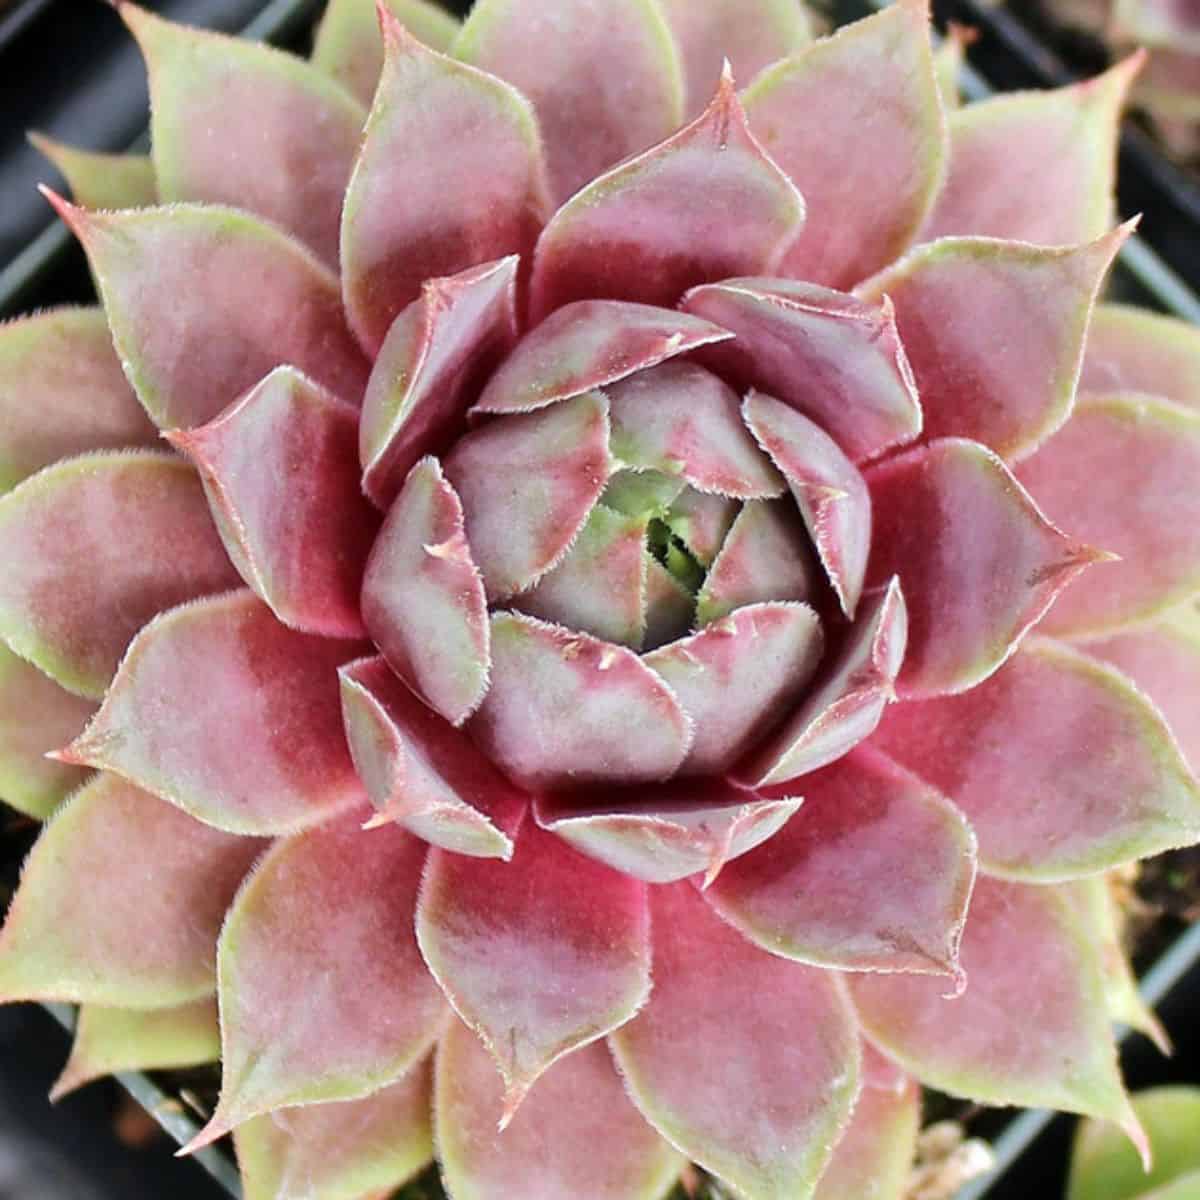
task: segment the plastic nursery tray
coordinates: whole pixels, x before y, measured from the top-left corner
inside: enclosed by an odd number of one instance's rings
[[[147,108],[143,71],[136,52],[111,11],[74,0],[18,0],[0,20],[0,67],[7,81],[5,114],[0,133],[0,319],[43,305],[93,297],[84,258],[32,190],[36,182],[53,178],[53,172],[23,147],[24,128],[31,125],[95,149],[145,148]],[[1112,294],[1200,324],[1200,302],[1184,278],[1200,283],[1200,205],[1178,189],[1178,175],[1134,129],[1123,140],[1122,169],[1127,178],[1120,195],[1122,212],[1144,211],[1146,237],[1134,237],[1124,246],[1113,279]],[[1200,1003],[1200,925],[1180,935],[1143,976],[1141,988],[1177,1043],[1176,1058],[1163,1061],[1142,1038],[1123,1037],[1122,1060],[1132,1087],[1140,1088],[1170,1079],[1200,1082],[1200,1030],[1193,1017]],[[1052,1200],[1061,1193],[1073,1120],[1048,1112],[1024,1111],[1006,1121],[995,1140],[996,1163],[992,1171],[963,1188],[956,1200],[1022,1200],[1032,1194]],[[968,67],[964,86],[973,100],[993,90],[1063,82],[1067,75],[1061,63],[1010,17],[970,0],[938,0],[938,16],[974,24],[984,34],[970,52],[971,62],[988,76]],[[162,0],[153,7],[166,15],[303,50],[322,0]],[[179,1144],[189,1139],[201,1124],[192,1109],[148,1074],[119,1075],[119,1082]],[[236,1169],[226,1149],[213,1146],[195,1156],[212,1178],[206,1190],[200,1175],[189,1180],[201,1189],[185,1195],[241,1197]],[[871,0],[832,0],[833,17],[840,24],[871,11]],[[105,1195],[159,1194],[163,1174],[147,1190],[131,1186],[127,1175]],[[69,1006],[48,1005],[47,1012],[67,1030],[75,1017]],[[470,0],[444,0],[448,7],[462,12]],[[1173,267],[1153,248],[1147,237],[1164,249]],[[65,1058],[65,1036],[53,1052]]]

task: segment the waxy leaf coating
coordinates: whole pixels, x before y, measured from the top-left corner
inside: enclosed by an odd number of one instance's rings
[[[196,597],[223,591],[239,582],[211,519],[198,478],[184,461],[168,453],[142,451],[89,454],[48,467],[0,499],[0,533],[5,569],[0,579],[0,636],[18,653],[72,692],[95,700],[103,695],[132,637],[158,612]]]
[[[221,1098],[213,1118],[188,1148],[197,1149],[249,1118],[289,1105],[358,1099],[402,1078],[425,1056],[445,1024],[446,1010],[438,987],[423,969],[411,921],[425,855],[425,845],[393,824],[363,833],[360,813],[350,813],[327,825],[277,842],[239,894],[222,929],[218,958],[223,1070]]]
[[[731,79],[723,75],[714,98],[703,114],[662,143],[595,179],[558,210],[537,241],[531,286],[531,305],[535,320],[574,300],[608,297],[670,307],[690,287],[732,276],[771,271],[804,222],[804,204],[797,190],[752,137]]]
[[[144,627],[131,646],[100,709],[83,733],[62,754],[64,761],[99,767],[123,776],[215,827],[239,833],[281,834],[315,824],[363,800],[343,734],[336,667],[354,655],[356,644],[301,634],[284,627],[250,591],[239,591],[175,608]]]
[[[140,1009],[157,1009],[202,999],[215,991],[216,940],[226,911],[242,879],[264,845],[258,839],[238,837],[204,826],[175,808],[112,775],[101,775],[77,792],[47,825],[29,858],[0,939],[0,994],[5,1000],[34,998]],[[134,878],[123,868],[133,857],[140,866]],[[91,881],[85,890],[78,885],[83,877]]]
[[[1081,395],[1103,395],[1143,393],[1159,396],[1193,410],[1200,410],[1200,330],[1187,322],[1133,306],[1105,303],[1096,306],[1090,322],[1079,388]]]
[[[496,1117],[506,1125],[537,1078],[557,1060],[594,1041],[630,1019],[643,1005],[650,988],[649,916],[645,888],[639,881],[583,856],[529,820],[520,831],[512,861],[470,859],[437,849],[431,850],[417,915],[417,934],[426,963],[460,1017],[482,1039],[504,1080],[504,1108]]]

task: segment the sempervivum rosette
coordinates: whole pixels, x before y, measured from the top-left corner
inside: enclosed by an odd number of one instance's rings
[[[690,1157],[748,1198],[896,1196],[915,1133],[919,1081],[989,1102],[1054,1105],[1135,1126],[1116,1070],[1111,1018],[1150,1027],[1119,953],[1100,872],[1200,835],[1200,799],[1184,754],[1199,752],[1200,651],[1189,602],[1200,587],[1200,350],[1192,333],[1162,319],[1104,308],[1085,351],[1095,294],[1128,228],[1110,230],[1115,127],[1131,66],[1062,92],[1002,98],[947,116],[918,0],[811,43],[792,0],[480,0],[464,27],[407,0],[369,12],[356,0],[334,0],[311,63],[122,9],[150,64],[153,164],[126,163],[129,208],[104,212],[51,198],[86,248],[105,309],[46,312],[3,328],[2,761],[8,799],[48,820],[0,938],[0,994],[80,1002],[81,1032],[63,1089],[107,1068],[190,1061],[213,1053],[218,1006],[224,1091],[198,1146],[233,1130],[249,1196],[352,1200],[384,1193],[437,1153],[453,1197],[658,1197]],[[96,162],[61,150],[85,206]]]

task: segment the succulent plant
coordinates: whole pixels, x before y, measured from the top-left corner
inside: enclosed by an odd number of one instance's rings
[[[955,109],[938,84],[924,4],[909,0],[817,41],[792,0],[480,0],[463,26],[412,0],[363,4],[333,0],[310,62],[121,7],[150,67],[153,162],[125,162],[126,194],[106,161],[54,146],[80,206],[49,197],[86,249],[103,305],[21,318],[2,328],[0,780],[7,800],[46,822],[0,936],[0,997],[79,1002],[82,1030],[60,1091],[108,1070],[211,1058],[218,1007],[224,1090],[194,1149],[233,1130],[248,1199],[364,1200],[398,1185],[436,1151],[451,1196],[634,1199],[662,1195],[691,1158],[745,1197],[896,1197],[910,1159],[922,1083],[988,1102],[1061,1106],[1139,1130],[1118,1075],[1111,1020],[1155,1032],[1117,944],[1104,870],[1200,837],[1197,783],[1200,553],[1200,342],[1177,322],[1094,301],[1129,225],[1111,228],[1116,120],[1136,62],[1080,86]]]

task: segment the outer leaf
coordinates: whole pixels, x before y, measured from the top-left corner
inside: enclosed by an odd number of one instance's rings
[[[535,809],[538,822],[589,856],[648,883],[668,883],[704,872],[706,884],[716,878],[726,863],[775,835],[801,805],[801,798],[764,798],[717,779],[676,781],[647,789],[606,789],[539,797]]]
[[[694,730],[673,691],[630,650],[519,614],[502,612],[492,615],[493,676],[490,690],[470,726],[471,735],[510,776],[535,788],[570,787],[602,782],[629,783],[658,781],[671,776],[685,758]]]
[[[705,578],[697,597],[697,620],[702,627],[744,605],[775,600],[811,601],[823,584],[822,571],[811,549],[802,522],[790,498],[776,501],[750,501],[742,506]]]
[[[384,62],[384,49],[376,7],[370,0],[332,0],[325,10],[316,32],[311,59],[313,66],[335,79],[367,106],[371,103]],[[417,39],[435,51],[446,52],[458,32],[459,23],[434,0],[383,0],[391,13]]]
[[[222,931],[218,955],[223,1071],[221,1098],[212,1120],[185,1149],[195,1151],[249,1118],[286,1106],[358,1099],[400,1079],[424,1057],[445,1025],[445,1007],[436,985],[423,969],[411,922],[426,848],[393,824],[363,833],[360,814],[347,814],[331,825],[277,842],[239,894]]]
[[[684,297],[683,308],[718,322],[736,334],[735,340],[705,350],[699,357],[742,390],[758,388],[778,397],[819,423],[855,462],[874,456],[890,447],[914,439],[921,431],[922,417],[913,377],[896,329],[894,314],[887,300],[877,305],[813,284],[775,279],[740,279],[695,288]]]
[[[977,32],[973,28],[951,21],[934,52],[934,66],[943,108],[947,114],[953,113],[962,106],[963,99],[961,82],[966,59],[966,51],[975,39]]]
[[[358,412],[291,367],[278,367],[207,426],[168,434],[169,441],[195,462],[226,549],[245,581],[285,625],[302,631],[332,637],[358,637],[365,631],[359,612],[359,594],[365,562],[378,526],[378,517],[360,492],[357,453]]]
[[[962,691],[983,681],[1004,662],[1028,630],[1041,619],[1060,592],[1086,567],[1108,556],[1066,536],[1046,518],[998,457],[978,443],[960,439],[941,439],[867,470],[874,512],[874,536],[867,584],[878,583],[897,572],[902,575],[910,620],[908,652],[898,685],[901,695],[911,699]]]
[[[645,655],[642,661],[665,679],[695,726],[695,737],[679,771],[684,774],[703,775],[722,773],[743,757],[799,699],[817,669],[824,645],[820,622],[810,606],[793,602],[771,602],[744,606],[690,636],[661,647]]]
[[[605,1047],[590,1045],[553,1064],[507,1128],[498,1133],[495,1125],[503,1110],[502,1083],[486,1050],[464,1025],[454,1021],[439,1045],[435,1089],[435,1118],[441,1166],[448,1189],[459,1200],[486,1200],[490,1197],[519,1196],[524,1200],[557,1200],[571,1195],[596,1200],[660,1200],[683,1166],[681,1157],[648,1126],[630,1102]]]
[[[292,233],[326,262],[336,264],[342,200],[367,112],[339,86],[297,58],[260,43],[174,24],[126,2],[119,10],[140,45],[149,72],[152,154],[159,195],[164,202],[187,201],[233,205],[257,213]]]
[[[706,895],[713,907],[738,930],[768,952],[820,966],[853,971],[892,971],[959,975],[958,949],[975,875],[975,838],[964,817],[946,799],[870,747],[859,747],[837,762],[794,782],[807,799],[804,811],[769,842],[729,865]]]
[[[0,543],[4,548],[5,569],[0,579],[0,633],[11,648],[73,693],[92,698],[102,697],[132,636],[156,613],[194,597],[228,588],[238,581],[211,520],[198,480],[185,462],[168,453],[143,452],[90,454],[46,468],[0,499]]]
[[[118,354],[145,410],[160,428],[185,428],[205,423],[278,364],[289,362],[342,398],[357,402],[365,383],[367,367],[344,323],[336,278],[301,246],[270,225],[241,212],[210,206],[176,206],[115,213],[83,212],[48,192],[47,196],[83,244],[97,280]]]
[[[633,1100],[652,1124],[688,1155],[743,1193],[767,1200],[789,1200],[810,1194],[840,1131],[846,1126],[858,1088],[859,1046],[852,1015],[834,976],[764,954],[719,920],[689,883],[678,883],[653,889],[654,923],[671,934],[655,941],[655,990],[646,1010],[612,1037],[612,1044]]]
[[[729,61],[736,79],[750,80],[764,67],[800,49],[811,40],[811,24],[806,7],[798,0],[711,0],[701,5],[690,0],[664,0],[663,9],[678,45],[683,66],[687,116],[697,114],[716,88],[725,61]]]
[[[453,47],[455,56],[508,80],[533,102],[545,140],[553,197],[560,203],[611,165],[668,136],[683,120],[683,85],[675,44],[655,0],[557,0],[552,9],[534,0],[478,0]]]
[[[489,600],[501,601],[529,587],[561,560],[602,492],[609,473],[609,421],[607,401],[601,392],[591,392],[543,411],[507,417],[475,430],[460,440],[445,461],[445,474],[461,499],[470,551],[483,576]]]
[[[97,1078],[120,1072],[190,1067],[217,1061],[220,1053],[216,1000],[208,997],[191,1003],[161,1009],[137,1010],[86,1004],[79,1011],[69,1060],[50,1093],[52,1103]]]
[[[822,1176],[812,1200],[904,1200],[914,1155],[921,1118],[921,1092],[916,1082],[899,1072],[868,1044],[864,1043],[863,1086],[850,1123],[835,1148],[832,1160]]]
[[[362,586],[362,618],[389,665],[423,701],[452,724],[459,725],[477,708],[487,690],[490,661],[490,638],[484,585],[466,540],[461,502],[435,459],[424,458],[413,468],[372,549]]]
[[[1200,789],[1159,715],[1119,673],[1060,644],[1033,638],[988,680],[960,695],[895,706],[876,738],[878,744],[950,797],[963,809],[979,836],[981,861],[993,873],[1038,883],[1086,875],[1200,839]]]
[[[1195,410],[1200,410],[1200,332],[1192,324],[1137,307],[1114,304],[1101,304],[1096,307],[1090,324],[1080,383],[1080,393],[1110,394],[1140,392],[1156,395]]]
[[[928,4],[923,0],[906,0],[821,40],[760,74],[744,95],[753,133],[804,194],[811,214],[811,231],[789,250],[779,274],[845,289],[896,258],[913,239],[932,204],[944,171],[945,131],[931,55]]]
[[[535,320],[574,300],[604,296],[671,307],[689,287],[735,275],[772,271],[803,223],[804,204],[797,190],[752,138],[730,77],[726,74],[706,112],[662,143],[600,176],[560,208],[537,241],[530,301]]]
[[[950,116],[950,167],[944,186],[922,234],[925,239],[966,233],[1019,240],[1042,245],[1072,245],[1100,237],[1112,223],[1119,117],[1130,85],[1141,64],[1141,55],[1134,55],[1093,80],[1054,90],[1006,94],[964,108]]]
[[[513,601],[522,612],[638,650],[642,644],[645,626],[645,579],[648,559],[644,547],[648,519],[643,516],[628,516],[599,503],[594,506],[570,549],[553,569]]]
[[[856,622],[847,630],[842,644],[828,655],[814,687],[783,725],[749,754],[733,773],[740,783],[757,788],[781,784],[835,761],[874,732],[886,706],[894,696],[893,685],[905,654],[908,624],[906,601],[895,576],[886,588],[870,596]]]
[[[500,357],[509,350],[518,335],[515,299],[517,260],[511,257],[445,278],[424,281],[419,299],[413,301],[392,324],[375,363],[364,398],[359,447],[363,469],[363,489],[385,511],[399,491],[409,470],[425,453],[440,452],[464,431],[467,404]]]
[[[363,799],[341,728],[337,666],[352,656],[356,645],[297,633],[279,624],[267,608],[246,590],[171,609],[144,628],[130,647],[95,719],[61,756],[63,761],[94,766],[120,774],[210,825],[240,833],[287,833],[321,821]]]
[[[861,593],[871,541],[871,499],[861,473],[820,426],[782,402],[760,393],[751,393],[743,404],[742,415],[752,434],[784,474],[844,615],[853,620]]]
[[[1105,638],[1076,644],[1076,648],[1117,668],[1147,694],[1164,716],[1182,752],[1194,772],[1200,770],[1200,707],[1194,702],[1200,688],[1200,613],[1189,603],[1152,626],[1137,628]]]
[[[394,318],[419,295],[423,282],[512,254],[529,252],[549,209],[538,129],[531,108],[522,95],[497,78],[429,50],[403,29],[388,9],[380,7],[386,59],[343,210],[341,253],[346,307],[352,326],[369,352],[377,352]]]
[[[1099,1116],[1139,1133],[1121,1084],[1106,1006],[1101,961],[1070,898],[1052,889],[979,878],[962,945],[962,965],[970,982],[964,994],[946,999],[942,982],[910,975],[854,975],[849,978],[858,1013],[868,1033],[887,1053],[929,1086],[990,1103],[1052,1107]]]
[[[1131,1146],[1097,1121],[1081,1122],[1076,1131],[1066,1200],[1185,1200],[1190,1194],[1186,1186],[1178,1192],[1158,1190],[1174,1182],[1195,1187],[1200,1168],[1195,1131],[1200,1128],[1200,1095],[1194,1087],[1164,1086],[1146,1090],[1133,1098],[1133,1108],[1148,1133],[1155,1161],[1148,1173]]]
[[[1132,222],[1087,245],[1053,249],[979,238],[949,238],[920,247],[858,289],[868,299],[890,298],[921,397],[927,437],[961,436],[976,439],[1006,458],[1023,457],[1065,422],[1072,409],[1093,301],[1117,251],[1134,227]]]
[[[58,141],[40,133],[30,132],[27,136],[36,149],[53,164],[65,179],[75,202],[89,208],[131,208],[152,205],[157,202],[158,192],[153,162],[148,155],[103,153],[90,151]]]
[[[473,411],[496,413],[526,412],[600,388],[702,346],[730,338],[732,334],[709,322],[685,314],[648,305],[602,300],[581,300],[556,311],[531,332],[489,381]]]
[[[504,1079],[504,1105],[499,1127],[507,1126],[530,1087],[554,1062],[627,1022],[645,1001],[650,985],[649,916],[644,885],[575,852],[559,839],[528,821],[521,831],[511,863],[431,852],[417,915],[417,934],[426,963],[457,1013],[481,1038]]]
[[[60,747],[77,735],[97,708],[94,703],[65,691],[48,677],[0,644],[0,799],[38,821],[48,817],[58,805],[87,776],[85,770],[46,758],[47,753]]]
[[[356,768],[378,813],[371,825],[393,820],[428,842],[463,855],[511,859],[516,832],[528,798],[511,785],[462,733],[456,731],[408,690],[380,657],[359,660],[341,669],[342,705],[348,743]]]
[[[641,372],[608,388],[612,426],[611,445],[614,456],[628,466],[680,475],[698,491],[740,498],[763,498],[784,495],[787,486],[742,424],[738,395],[716,375],[691,362],[668,362]]]
[[[213,993],[216,940],[227,906],[263,843],[213,830],[114,776],[102,775],[80,790],[47,825],[27,861],[0,940],[0,995],[5,999],[49,999],[139,1009],[157,1009],[198,1000]]]
[[[0,325],[0,424],[5,432],[0,453],[0,492],[8,490],[26,477],[64,457],[95,450],[156,444],[156,433],[126,382],[102,313],[96,308],[60,308]]]
[[[367,1200],[367,1196],[389,1196],[428,1162],[433,1154],[431,1119],[432,1061],[424,1060],[397,1081],[363,1099],[279,1110],[244,1123],[235,1130],[234,1137],[246,1200],[287,1200],[311,1194],[325,1200]]]
[[[1046,632],[1071,635],[1102,633],[1155,616],[1200,591],[1200,494],[1194,486],[1200,466],[1200,414],[1142,396],[1091,398],[1081,404],[1071,422],[1035,456],[1022,465],[1016,474],[1054,521],[1062,521],[1073,533],[1120,556],[1120,560],[1078,583],[1057,602],[1042,624]]]

